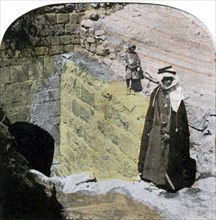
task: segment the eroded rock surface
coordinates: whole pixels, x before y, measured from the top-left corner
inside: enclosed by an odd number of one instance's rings
[[[183,189],[175,193],[169,193],[164,190],[157,188],[153,184],[142,181],[137,181],[129,182],[116,179],[104,181],[96,182],[93,176],[82,174],[77,174],[64,177],[52,177],[48,180],[55,183],[58,194],[58,199],[64,204],[65,210],[65,215],[70,219],[100,219],[109,219],[110,216],[113,219],[119,219],[123,217],[123,219],[166,219],[179,220],[202,219],[211,220],[215,219],[216,209],[215,210],[216,200],[215,190],[216,184],[216,177],[210,177],[196,181],[192,187]],[[145,208],[146,205],[152,209],[150,210]],[[105,211],[110,210],[109,214]],[[139,206],[142,202],[143,206]],[[152,211],[153,209],[156,213]]]
[[[53,183],[49,185],[45,185],[41,184],[30,171],[29,163],[25,157],[17,150],[18,148],[14,139],[10,134],[7,127],[4,123],[0,122],[0,189],[0,219],[55,219],[63,219],[61,214],[63,206],[57,201],[56,196],[56,192]]]
[[[121,178],[132,179],[136,177],[137,169],[137,161],[144,118],[147,108],[147,99],[139,93],[132,96],[126,96],[126,86],[124,82],[119,81],[118,77],[114,72],[109,70],[107,66],[96,59],[88,59],[79,54],[72,53],[65,62],[65,67],[61,77],[61,93],[60,140],[61,163],[56,166],[56,170],[59,175],[70,175],[71,172],[76,173],[89,171],[94,173],[97,179]]]

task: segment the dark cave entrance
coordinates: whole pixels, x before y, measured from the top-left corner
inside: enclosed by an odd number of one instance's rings
[[[50,169],[53,161],[54,151],[54,140],[52,136],[45,130],[36,125],[26,122],[16,122],[12,124],[11,124],[8,129],[12,136],[15,138],[17,150],[25,157],[29,164],[30,169],[34,169],[39,171],[49,177],[51,173]]]

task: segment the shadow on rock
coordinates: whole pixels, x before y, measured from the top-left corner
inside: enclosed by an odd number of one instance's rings
[[[41,184],[30,171],[29,161],[19,152],[19,148],[16,144],[17,142],[10,135],[7,128],[4,124],[0,123],[0,191],[0,219],[20,219],[24,220],[39,219],[62,219],[62,210],[63,208],[56,198],[56,192],[53,184]],[[20,129],[19,132],[25,134],[27,131]],[[38,142],[39,143],[44,139],[39,139]],[[35,142],[37,141],[35,137]]]

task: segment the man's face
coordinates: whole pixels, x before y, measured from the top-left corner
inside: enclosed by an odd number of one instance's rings
[[[131,47],[128,49],[132,52],[136,51],[135,50],[135,47],[133,47],[135,46]]]
[[[172,83],[174,79],[171,77],[165,77],[162,79],[162,83],[165,87],[169,87]]]

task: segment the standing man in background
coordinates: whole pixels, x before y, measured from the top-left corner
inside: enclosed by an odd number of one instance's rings
[[[129,44],[128,48],[125,55],[126,68],[125,66],[126,74],[126,79],[127,93],[125,94],[130,95],[131,93],[131,89],[134,95],[134,89],[132,86],[134,81],[139,80],[139,72],[141,68],[140,65],[140,59],[138,55],[135,51],[136,47],[137,46],[133,44]]]

